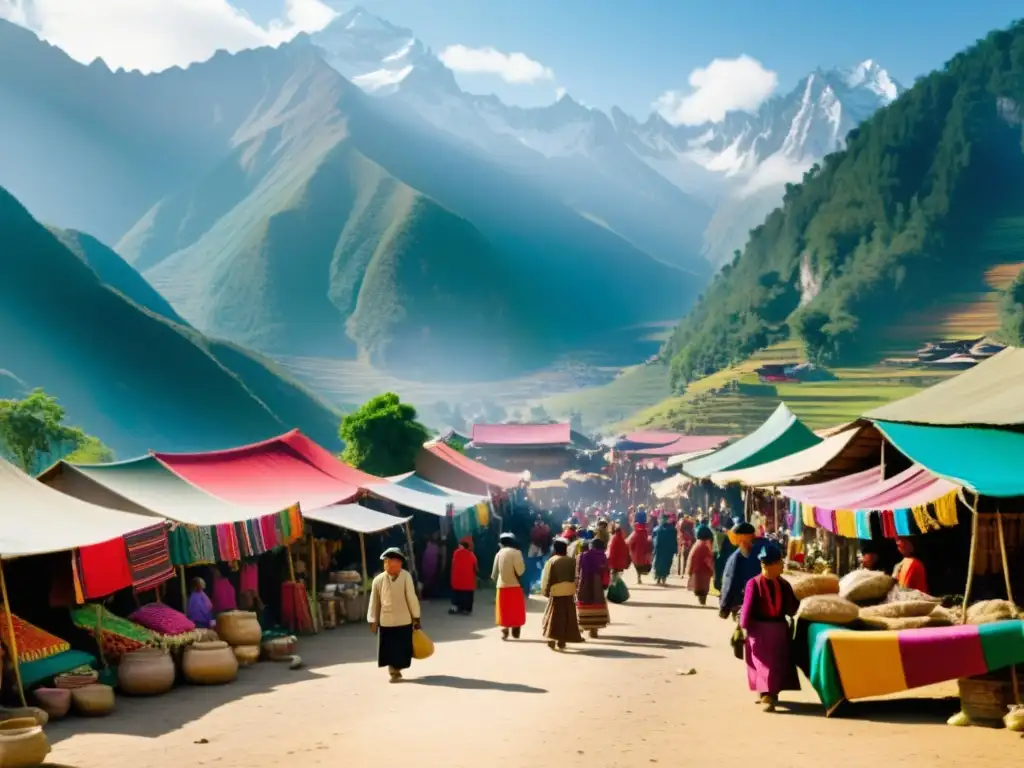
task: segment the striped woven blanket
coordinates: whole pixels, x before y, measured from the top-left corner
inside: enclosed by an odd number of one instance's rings
[[[166,524],[160,523],[131,533],[124,535],[128,561],[132,576],[132,583],[136,591],[150,590],[173,577],[174,573],[170,557]]]

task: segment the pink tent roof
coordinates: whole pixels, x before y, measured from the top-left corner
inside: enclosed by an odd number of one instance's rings
[[[226,450],[188,454],[154,453],[155,458],[185,480],[209,493],[236,504],[265,506],[282,508],[298,501],[303,508],[311,510],[356,499],[361,489],[387,481],[351,467],[296,430],[262,442]]]
[[[521,479],[521,475],[495,469],[467,457],[444,443],[438,442],[426,445],[417,457],[415,472],[429,481],[467,493],[480,493],[491,487],[506,490],[517,487]]]
[[[843,509],[878,511],[909,508],[933,502],[957,488],[956,484],[938,477],[919,465],[915,465],[887,480],[881,480],[881,468],[878,467],[821,484],[781,488],[780,492],[785,496],[819,508],[832,510]]]
[[[548,445],[568,445],[572,443],[571,429],[569,423],[557,423],[553,424],[473,424],[472,441],[476,446],[525,446]]]
[[[632,456],[653,457],[657,456],[666,457],[715,449],[729,440],[729,436],[712,436],[680,435],[676,440],[664,445],[648,447],[625,452]]]

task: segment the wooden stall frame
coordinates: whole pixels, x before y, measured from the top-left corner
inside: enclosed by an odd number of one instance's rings
[[[2,558],[0,558],[0,592],[5,610],[10,641],[10,649],[20,701],[22,706],[27,706],[27,702],[22,681],[17,643],[13,621],[13,615],[9,600]]]
[[[967,580],[965,590],[962,609],[961,624],[966,624],[967,618],[967,608],[969,604],[970,594],[974,578],[974,570],[976,557],[979,521],[978,520],[978,507],[980,498],[979,494],[975,493],[973,505],[971,511],[972,515],[971,532],[971,548],[969,556]]]
[[[360,531],[359,536],[361,554],[362,572],[362,579],[360,591],[361,593],[365,593],[366,589],[366,582],[368,578],[368,567],[365,543],[365,534]]]
[[[1001,512],[997,506],[996,515],[997,531],[1005,584],[1008,602],[1015,605],[1009,568],[1008,556],[1005,541],[1003,520]],[[1014,702],[1017,706],[1021,706],[1020,689],[1016,665],[1011,665],[1010,668]],[[966,616],[966,605],[964,612]]]

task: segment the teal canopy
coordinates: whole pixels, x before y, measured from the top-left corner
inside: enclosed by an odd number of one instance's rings
[[[951,480],[981,495],[1000,497],[1024,496],[1024,433],[993,428],[945,427],[879,422],[875,424],[898,450],[933,473]]]
[[[680,467],[683,473],[697,479],[706,478],[715,473],[743,469],[773,461],[818,444],[823,440],[795,416],[784,403],[780,403],[773,415],[751,434],[712,453],[685,463]]]

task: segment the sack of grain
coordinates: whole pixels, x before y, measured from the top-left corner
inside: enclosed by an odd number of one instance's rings
[[[967,609],[967,623],[977,625],[1016,618],[1019,614],[1013,603],[1005,600],[986,600],[972,604]]]
[[[928,616],[932,626],[951,626],[959,622],[959,614],[955,615],[949,610],[941,606],[937,606]]]
[[[860,608],[860,618],[902,618],[928,616],[936,607],[936,603],[928,601],[914,601],[907,600],[893,603],[886,603]]]
[[[833,574],[792,574],[786,573],[785,577],[790,583],[797,599],[801,601],[808,597],[820,595],[834,595],[839,593],[839,579]]]
[[[936,622],[931,615],[923,616],[896,618],[880,617],[860,617],[860,623],[871,629],[884,630],[905,630],[936,626],[948,626],[941,621]]]
[[[839,595],[855,603],[866,603],[881,600],[889,593],[894,584],[893,577],[883,572],[863,569],[859,569],[849,573],[839,581]]]
[[[850,624],[858,618],[859,610],[857,605],[835,594],[828,595],[813,595],[802,600],[796,617],[808,621],[841,625]]]
[[[895,585],[885,598],[885,602],[889,603],[905,601],[928,601],[937,604],[941,602],[941,597],[936,597],[916,590]]]

